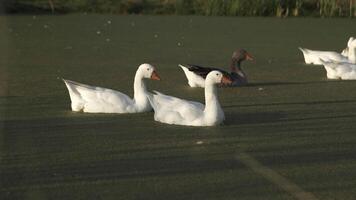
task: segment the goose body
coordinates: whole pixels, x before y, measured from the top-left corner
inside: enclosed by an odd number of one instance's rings
[[[337,62],[347,62],[349,61],[347,56],[344,56],[340,53],[332,51],[324,51],[312,50],[304,48],[299,47],[299,48],[302,52],[304,56],[305,62],[307,64],[322,65],[320,59],[325,60],[333,60]]]
[[[221,107],[217,97],[217,92],[216,83],[228,83],[232,81],[229,78],[225,76],[219,71],[214,70],[210,72],[207,76],[205,80],[205,105],[198,102],[190,101],[167,95],[157,92],[148,96],[150,102],[154,111],[154,118],[155,120],[163,123],[180,125],[191,126],[212,126],[217,125],[222,123],[225,118],[224,113]]]
[[[91,113],[131,113],[146,112],[152,109],[149,102],[147,98],[147,92],[144,80],[144,78],[150,78],[155,80],[159,80],[159,77],[156,72],[154,67],[149,64],[141,64],[136,72],[134,80],[134,97],[133,99],[121,92],[110,89],[100,87],[92,86],[68,80],[63,80],[68,90],[70,96],[71,102],[71,107],[73,111],[81,111]]]
[[[340,53],[332,51],[324,51],[312,50],[304,48],[299,47],[303,54],[306,65],[307,64],[322,65],[322,63],[319,59],[326,61],[343,62],[356,63],[356,57],[354,49],[356,46],[356,39],[352,37],[350,37],[347,43],[347,47]]]
[[[219,69],[217,68],[209,67],[205,67],[197,65],[192,65],[192,64],[184,66],[184,65],[179,64],[185,74],[186,77],[188,81],[188,85],[191,87],[200,87],[204,88],[205,86],[205,79],[208,74],[212,71],[216,70],[221,72],[224,74],[229,75],[232,81],[232,83],[228,85],[231,86],[237,86],[247,84],[247,77],[241,67],[241,62],[247,59],[248,60],[252,60],[252,56],[246,51],[242,49],[241,49],[234,52],[232,57],[231,60],[231,66],[230,64],[231,71],[230,73],[224,70]]]
[[[320,62],[323,64],[325,69],[327,73],[327,78],[329,79],[333,79],[352,80],[356,80],[356,64],[348,63],[340,63],[332,61],[327,61],[321,60]]]

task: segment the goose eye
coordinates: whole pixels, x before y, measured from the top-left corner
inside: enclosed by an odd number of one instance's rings
[[[147,68],[147,71],[149,71],[149,68]]]
[[[217,76],[220,74],[216,73],[216,77]]]

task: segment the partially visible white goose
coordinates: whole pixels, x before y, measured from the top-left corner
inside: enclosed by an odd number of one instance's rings
[[[322,65],[321,61],[319,60],[321,59],[325,61],[331,60],[337,62],[349,62],[356,63],[356,61],[352,56],[352,54],[350,58],[350,52],[351,48],[355,48],[351,45],[353,45],[354,38],[350,36],[348,43],[347,48],[342,51],[342,53],[340,53],[332,51],[324,51],[312,50],[304,48],[299,47],[303,54],[305,61],[306,64]]]
[[[305,62],[307,64],[322,65],[322,62],[321,64],[320,59],[327,60],[333,60],[339,62],[349,62],[349,61],[347,56],[344,56],[337,52],[331,51],[324,51],[312,50],[304,48],[299,47],[299,48],[302,52],[304,56]]]
[[[332,61],[330,61],[320,60],[326,70],[328,79],[333,79],[352,80],[356,80],[356,64],[348,63],[340,63]]]
[[[110,89],[87,85],[68,80],[63,80],[66,85],[68,89],[71,101],[71,107],[73,111],[81,111],[91,113],[133,113],[144,112],[152,110],[149,102],[147,98],[147,92],[144,80],[144,78],[149,78],[155,80],[160,80],[160,79],[153,66],[149,64],[141,64],[138,68],[134,80],[134,98],[132,99],[124,93]]]
[[[162,94],[163,93],[156,92],[156,94],[152,94],[148,95],[149,100],[155,113],[154,118],[155,120],[163,123],[180,125],[193,126],[213,126],[222,123],[225,118],[224,113],[221,107],[217,97],[217,91],[216,84],[220,83],[227,84],[231,83],[230,77],[224,76],[222,72],[214,70],[210,72],[207,76],[205,80],[205,105],[198,102],[190,101]]]

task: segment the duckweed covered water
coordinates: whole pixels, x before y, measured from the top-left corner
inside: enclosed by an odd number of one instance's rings
[[[298,46],[314,49],[340,51],[345,48],[348,38],[356,33],[355,20],[299,18],[294,19],[160,16],[67,15],[59,16],[30,16],[1,16],[0,43],[1,87],[0,115],[1,119],[1,199],[274,199],[295,199],[293,191],[287,191],[278,183],[256,171],[239,158],[240,153],[244,153],[264,167],[273,171],[318,199],[356,199],[356,102],[356,81],[329,81],[322,67],[305,65]],[[219,89],[219,96],[226,115],[225,124],[217,127],[199,128],[166,125],[153,121],[153,113],[133,114],[88,114],[71,112],[69,96],[61,79],[64,78],[80,82],[119,90],[132,96],[133,77],[138,65],[145,62],[155,65],[163,81],[157,82],[148,81],[148,87],[172,95],[197,101],[203,101],[203,90],[189,88],[178,63],[190,63],[227,68],[232,51],[238,48],[245,48],[255,57],[255,61],[242,63],[251,83],[248,87]]]

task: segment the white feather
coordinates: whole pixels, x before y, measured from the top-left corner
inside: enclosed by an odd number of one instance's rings
[[[185,74],[188,81],[189,86],[192,87],[200,87],[204,88],[205,84],[205,79],[198,75],[197,75],[189,70],[188,68],[180,64],[178,65],[181,67]]]

